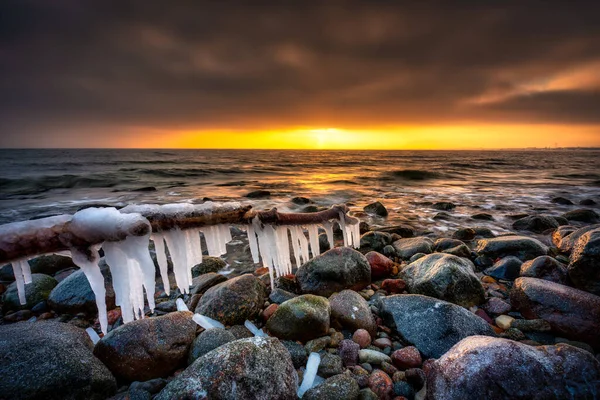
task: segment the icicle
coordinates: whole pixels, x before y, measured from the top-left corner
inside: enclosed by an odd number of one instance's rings
[[[87,328],[86,329],[86,333],[87,332],[94,345],[96,345],[100,339],[99,335],[95,332],[93,328],[89,327]]]
[[[148,250],[150,235],[146,236],[130,236],[126,238],[125,243],[129,244],[129,253],[138,263],[142,273],[141,275],[143,286],[146,291],[146,296],[150,310],[153,312],[155,307],[154,295],[155,291],[155,267]],[[142,315],[143,313],[143,306],[142,308]]]
[[[289,228],[292,238],[292,242],[294,250],[294,255],[298,254],[296,261],[297,267],[309,260],[308,242],[300,226],[290,226]]]
[[[24,278],[21,265],[23,264],[20,260],[12,263],[13,267],[13,271],[15,278],[17,286],[19,300],[21,305],[26,305],[26,300],[24,282]]]
[[[23,274],[24,282],[26,284],[32,283],[31,269],[28,260],[22,260],[20,261],[21,265],[21,269]]]
[[[74,263],[82,270],[86,277],[94,294],[98,311],[98,317],[102,332],[106,335],[108,327],[106,300],[106,294],[104,278],[98,265],[99,256],[98,251],[99,246],[92,246],[89,250],[93,259],[90,260],[86,254],[76,249],[71,249],[71,256]],[[115,278],[113,275],[113,284],[116,288]]]
[[[346,229],[345,218],[344,214],[341,211],[339,214],[340,219],[339,220],[339,225],[343,235],[343,238],[344,246],[349,246],[349,242],[348,233]]]
[[[312,385],[311,384],[311,389],[319,385],[325,381],[325,378],[321,377],[317,375],[316,375]]]
[[[316,376],[321,359],[319,353],[312,352],[309,356],[304,374],[304,377],[301,385],[297,393],[298,397],[302,398],[305,392],[312,387],[314,381]]]
[[[248,224],[250,225],[247,225],[247,234],[250,248],[253,260],[254,263],[258,263],[260,261],[259,258],[258,242],[254,228],[252,224]]]
[[[170,295],[170,285],[168,277],[168,264],[166,254],[166,252],[163,235],[159,233],[154,233],[150,236],[154,243],[157,261],[159,266],[160,274],[162,279],[163,285],[164,290],[167,295]]]
[[[311,251],[313,258],[319,255],[320,253],[319,241],[318,236],[319,235],[318,230],[318,226],[313,224],[312,225],[308,225],[307,228],[309,235],[309,239],[310,243]]]
[[[262,329],[258,329],[251,321],[247,320],[244,322],[244,326],[255,336],[260,337],[268,337],[268,336]]]
[[[184,299],[179,298],[176,300],[177,310],[178,311],[189,311],[188,307],[187,306],[183,300]]]
[[[322,223],[322,225],[326,232],[327,237],[329,244],[329,248],[332,249],[334,248],[334,242],[333,227],[333,223],[329,221],[326,221]]]
[[[224,328],[224,325],[218,321],[206,316],[199,314],[196,313],[192,318],[194,322],[195,322],[200,326],[207,330],[209,329],[218,328]]]
[[[173,265],[173,272],[175,276],[176,282],[181,292],[185,294],[189,292],[189,287],[191,283],[189,280],[189,275],[188,270],[193,266],[189,266],[186,251],[186,235],[178,228],[169,231],[162,232],[168,247]]]

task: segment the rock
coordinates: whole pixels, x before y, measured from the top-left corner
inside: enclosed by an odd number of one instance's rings
[[[590,206],[596,205],[598,203],[592,199],[584,199],[579,202],[579,205]]]
[[[40,302],[48,299],[49,296],[52,290],[58,283],[53,277],[43,274],[31,274],[32,282],[28,284],[25,284],[25,292],[26,304],[21,305],[19,300],[17,286],[16,282],[11,283],[6,290],[3,296],[3,312],[25,309],[30,309]]]
[[[458,230],[453,233],[452,237],[453,239],[457,239],[463,241],[470,241],[474,239],[476,235],[476,231],[474,229],[470,228],[459,228]]]
[[[497,317],[496,316],[495,322],[498,327],[505,330],[509,329],[514,318],[511,317],[507,315],[501,315]]]
[[[142,319],[131,322],[111,331],[100,340],[95,346],[94,353],[111,371],[118,378],[127,381],[144,381],[155,378],[165,377],[186,364],[189,348],[195,338],[196,323],[192,321],[190,312],[181,311],[168,314],[164,316]]]
[[[275,278],[275,288],[283,290],[292,293],[297,294],[301,294],[299,285],[296,279],[295,275],[286,275]]]
[[[478,213],[471,216],[471,219],[478,220],[493,221],[494,219],[494,218],[491,214],[487,213]]]
[[[264,190],[255,190],[257,191],[252,191],[246,194],[244,197],[249,198],[256,199],[269,197],[271,195],[270,191]]]
[[[510,304],[498,298],[494,297],[490,297],[486,303],[482,308],[488,313],[494,315],[506,314],[506,313],[510,312],[511,308]]]
[[[49,307],[59,313],[65,313],[72,314],[85,313],[89,315],[94,315],[98,313],[95,296],[87,279],[83,271],[78,270],[60,282],[51,292],[48,298],[48,303]],[[112,283],[112,278],[108,267],[103,267],[101,271],[104,277],[106,296],[105,295],[106,306],[108,310],[115,308],[115,295]]]
[[[359,344],[360,348],[364,348],[368,347],[371,343],[372,338],[371,337],[369,333],[369,332],[364,329],[359,329],[354,332],[352,339],[355,343]]]
[[[536,233],[542,233],[548,230],[557,228],[559,224],[554,218],[545,216],[528,216],[523,218],[522,218],[515,221],[512,226],[514,230],[528,231]]]
[[[221,346],[199,358],[183,372],[177,376],[156,396],[155,400],[169,400],[173,399],[190,400],[205,398],[209,395],[211,399],[234,399],[239,400],[262,399],[285,400],[296,398],[297,383],[297,375],[288,351],[276,338],[254,337],[234,341]]]
[[[354,400],[358,400],[360,387],[355,380],[349,376],[344,374],[340,374],[329,378],[319,385],[308,390],[303,396],[303,400],[339,400],[343,399]]]
[[[495,238],[478,240],[476,251],[480,255],[490,257],[493,259],[502,258],[508,256],[515,256],[521,260],[524,261],[548,254],[548,248],[538,240],[523,236],[503,236]]]
[[[469,307],[483,303],[485,299],[485,291],[480,281],[474,273],[474,266],[471,261],[448,254],[435,253],[426,256],[410,264],[402,270],[402,275],[407,284],[409,293],[421,294],[434,297],[464,306]]]
[[[385,256],[379,253],[374,251],[369,251],[365,256],[371,268],[371,275],[372,279],[377,279],[390,276],[393,272],[394,268],[397,265],[392,260]]]
[[[387,279],[382,282],[381,289],[386,291],[391,294],[397,294],[402,293],[402,292],[406,287],[406,283],[404,280],[400,279]]]
[[[388,399],[392,395],[393,391],[393,382],[387,374],[381,370],[375,369],[370,375],[368,381],[368,385],[371,390],[381,399]]]
[[[572,399],[595,398],[600,390],[600,363],[589,353],[568,345],[534,347],[510,340],[480,336],[473,336],[463,340],[430,366],[427,376],[427,398],[432,400],[443,399],[557,399],[566,398]]]
[[[196,277],[203,274],[210,273],[214,273],[218,272],[226,267],[227,263],[218,257],[207,256],[203,256],[201,263],[197,265],[192,268],[192,277]]]
[[[454,209],[456,206],[456,205],[450,202],[437,202],[432,205],[432,208],[439,210],[446,211]]]
[[[595,347],[600,347],[600,303],[600,297],[580,290],[544,280],[532,278],[520,278],[516,280],[510,296],[512,306],[528,319],[543,319],[551,325],[553,331],[567,338],[588,343]]]
[[[403,398],[411,400],[414,399],[415,394],[414,390],[411,385],[407,382],[403,381],[399,381],[394,383],[393,389],[396,396],[400,396]]]
[[[308,204],[312,202],[309,198],[298,196],[291,199],[291,202],[297,205],[304,205]]]
[[[197,276],[192,279],[192,285],[190,288],[190,294],[193,295],[197,294],[201,295],[205,293],[209,289],[214,286],[220,283],[227,281],[227,278],[223,275],[212,272]]]
[[[418,237],[414,238],[403,238],[392,243],[399,257],[406,260],[411,258],[414,254],[421,253],[428,254],[432,253],[433,242],[431,239],[424,237]]]
[[[369,231],[361,236],[360,241],[360,248],[366,250],[370,250],[374,251],[381,252],[385,246],[392,244],[392,239],[391,234],[379,231]]]
[[[563,214],[562,217],[570,221],[576,221],[588,223],[595,223],[599,222],[600,217],[594,210],[588,209],[578,209],[570,211]]]
[[[488,268],[484,270],[484,273],[489,276],[493,277],[497,279],[510,280],[514,280],[518,278],[520,274],[521,266],[523,262],[518,258],[514,256],[507,256],[497,261],[493,266]]]
[[[228,329],[229,332],[233,334],[236,339],[240,339],[254,337],[254,335],[243,325],[234,325]]]
[[[193,363],[198,358],[222,345],[230,342],[236,340],[235,336],[232,333],[225,329],[219,328],[215,328],[206,330],[196,337],[194,340],[189,353],[187,361],[188,365]]]
[[[278,308],[278,304],[270,304],[261,314],[264,321],[268,320],[276,310]]]
[[[363,209],[366,213],[384,217],[388,215],[388,212],[384,205],[380,202],[378,201],[365,206]]]
[[[384,349],[387,347],[390,347],[391,349],[392,343],[392,342],[389,338],[385,337],[381,337],[374,340],[373,343],[374,346],[379,348],[383,350]]]
[[[263,305],[266,298],[266,287],[259,279],[250,274],[245,274],[218,284],[208,289],[199,301],[197,306],[195,312],[217,320],[226,325],[242,324],[246,320],[252,320],[260,314]]]
[[[522,319],[516,319],[511,322],[511,327],[519,330],[523,332],[546,332],[552,329],[549,323],[542,319],[534,319],[530,320]]]
[[[474,335],[495,335],[492,329],[484,320],[463,308],[448,302],[425,296],[424,295],[397,295],[380,298],[379,305],[380,314],[387,326],[393,327],[404,340],[415,345],[420,352],[427,358],[438,358],[463,338]]]
[[[269,299],[272,303],[279,304],[298,296],[297,294],[293,293],[278,288],[274,288],[271,292],[269,296]]]
[[[392,353],[391,358],[394,365],[395,366],[400,369],[403,370],[420,367],[422,363],[422,359],[420,354],[417,348],[413,346],[407,346]]]
[[[529,277],[547,280],[558,283],[565,284],[567,276],[567,267],[550,256],[541,256],[532,260],[526,261],[521,265],[520,274],[523,277]]]
[[[410,263],[411,263],[418,260],[419,259],[426,256],[426,254],[424,253],[417,253],[410,257],[409,262]]]
[[[433,245],[433,251],[438,252],[442,252],[445,250],[460,246],[465,244],[461,240],[455,239],[445,238],[441,238],[437,240],[436,240]]]
[[[322,233],[318,235],[320,253],[323,253],[327,251],[333,247],[331,246],[330,246],[328,238],[326,233]]]
[[[347,367],[353,366],[357,365],[358,361],[358,356],[360,348],[360,345],[352,340],[345,339],[340,342],[338,349],[339,354],[342,359],[343,365]]]
[[[409,383],[413,386],[416,391],[420,390],[425,384],[426,380],[426,376],[422,369],[414,368],[410,368],[405,371],[405,377],[408,383]]]
[[[354,291],[348,290],[344,290],[334,294],[328,299],[331,307],[331,320],[352,331],[359,329],[365,329],[370,335],[374,337],[377,330],[377,326],[374,319],[367,301]]]
[[[574,203],[570,200],[566,198],[562,197],[559,196],[552,199],[551,202],[555,204],[566,205],[573,205]]]
[[[301,266],[296,273],[296,278],[300,286],[302,292],[327,297],[334,293],[345,289],[360,290],[364,288],[371,283],[371,273],[370,266],[365,256],[353,249],[348,247],[339,247],[330,250],[310,260]]]
[[[376,229],[376,231],[381,232],[383,232],[391,234],[396,234],[404,238],[414,237],[414,230],[412,227],[400,225],[395,225],[393,226],[388,226],[381,228]]]
[[[331,342],[331,337],[329,336],[322,336],[324,337],[317,338],[306,342],[305,347],[307,353],[318,352],[319,352],[329,346]]]
[[[570,258],[570,262],[568,266],[568,275],[574,286],[578,288],[600,296],[600,228],[596,228],[581,235],[575,243]]]
[[[496,237],[496,236],[489,227],[474,227],[473,229],[475,233],[475,237],[478,238],[492,238]]]
[[[371,389],[367,388],[360,390],[359,395],[359,400],[378,400],[379,398]]]
[[[295,369],[305,366],[307,362],[308,356],[307,352],[304,346],[293,341],[285,340],[281,342],[288,351],[291,357]]]
[[[0,395],[3,399],[46,399],[50,400],[67,399],[89,399],[100,400],[111,396],[116,392],[117,386],[115,379],[107,368],[92,353],[93,344],[85,331],[72,325],[51,321],[42,321],[34,323],[24,322],[0,326]]]
[[[326,378],[343,373],[343,366],[341,357],[333,354],[325,353],[321,358],[318,370],[318,375]]]
[[[306,341],[326,335],[329,329],[331,308],[328,300],[323,297],[312,295],[302,295],[282,303],[267,322],[266,326],[268,331],[275,336],[281,339]]]
[[[600,224],[595,225],[591,225],[584,227],[578,229],[575,227],[568,226],[560,227],[553,233],[552,238],[554,244],[558,247],[561,252],[566,253],[570,253],[581,236],[590,231],[595,229],[600,228]]]
[[[389,356],[381,352],[374,350],[367,349],[363,349],[359,351],[359,359],[360,363],[364,363],[375,364],[377,365],[383,363],[381,362],[386,362],[391,363],[391,360]]]

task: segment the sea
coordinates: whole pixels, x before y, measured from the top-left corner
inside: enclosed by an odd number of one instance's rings
[[[460,226],[486,226],[498,233],[508,232],[515,217],[521,214],[557,215],[580,207],[579,201],[592,199],[597,205],[588,206],[598,211],[600,203],[600,149],[578,149],[470,151],[334,151],[266,150],[42,149],[0,149],[0,224],[73,212],[89,206],[123,206],[134,203],[201,203],[208,200],[249,202],[257,209],[275,208],[284,212],[301,212],[307,207],[290,201],[295,197],[306,197],[318,208],[341,203],[349,204],[352,214],[374,226],[393,225],[409,225],[419,230],[442,233]],[[363,206],[379,200],[390,212],[386,218],[363,213]],[[271,195],[259,199],[245,197],[249,192],[267,190]],[[433,205],[438,202],[451,202],[457,207],[442,212]],[[554,204],[555,197],[568,198],[574,205]],[[483,214],[489,220],[473,219],[472,215]]]

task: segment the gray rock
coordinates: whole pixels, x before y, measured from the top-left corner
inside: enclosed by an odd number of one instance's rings
[[[528,216],[517,220],[512,224],[513,229],[524,231],[528,231],[536,233],[542,233],[549,230],[558,228],[559,224],[554,218],[546,216]]]
[[[421,253],[428,254],[432,253],[433,242],[431,239],[424,237],[417,237],[415,238],[406,238],[400,239],[392,243],[399,257],[406,260],[410,259],[414,254]]]
[[[43,274],[32,274],[32,282],[28,284],[25,284],[25,294],[26,304],[21,305],[18,295],[18,291],[16,281],[10,284],[3,296],[3,312],[25,309],[30,309],[40,302],[48,299],[51,292],[58,283],[53,277]]]
[[[472,228],[463,228],[465,227],[457,229],[452,235],[452,238],[457,239],[463,241],[469,241],[473,240],[476,236],[476,231]]]
[[[567,212],[561,216],[570,221],[575,221],[589,223],[595,223],[599,222],[600,216],[593,210],[584,208],[582,209],[578,209]]]
[[[169,400],[173,399],[188,400],[194,400],[208,396],[212,399],[234,399],[239,400],[262,399],[284,400],[295,399],[297,387],[297,375],[288,352],[284,346],[275,338],[254,337],[234,341],[219,347],[201,357],[175,378],[156,396],[155,400]]]
[[[327,378],[343,373],[343,366],[341,357],[333,354],[325,353],[321,358],[318,370],[318,375]]]
[[[568,345],[534,347],[510,340],[480,336],[473,336],[463,340],[439,359],[431,364],[427,376],[427,399],[447,399],[590,399],[598,397],[600,393],[600,364],[590,353]]]
[[[237,339],[235,340],[240,339],[254,337],[254,335],[243,325],[234,325],[229,328],[228,331],[233,334],[233,336]]]
[[[550,256],[541,256],[531,260],[527,261],[522,264],[520,270],[520,275],[523,277],[529,277],[543,279],[562,284],[566,284],[567,278],[567,270],[566,266]]]
[[[298,343],[293,341],[283,340],[281,342],[290,354],[295,369],[297,369],[306,365],[308,357],[307,351],[306,351],[305,347]]]
[[[334,294],[329,299],[331,310],[331,319],[333,323],[337,323],[342,327],[346,328],[353,332],[359,329],[365,329],[374,338],[378,327],[377,326],[368,304],[366,300],[356,292],[351,290],[345,290]]]
[[[381,202],[377,201],[366,206],[362,209],[367,213],[376,215],[384,217],[388,215],[388,212],[384,205]]]
[[[387,355],[381,352],[374,350],[367,349],[359,350],[359,355],[358,353],[360,363],[364,363],[375,364],[377,365],[383,362],[391,363],[391,358]]]
[[[151,379],[168,376],[177,369],[185,365],[190,347],[195,338],[196,323],[192,321],[192,313],[183,311],[175,312],[162,316],[137,320],[121,326],[105,335],[95,346],[94,353],[111,371],[116,377],[128,381],[145,381]]]
[[[357,400],[359,397],[359,386],[355,379],[345,374],[340,374],[324,380],[324,382],[317,386],[308,390],[303,396],[303,400]]]
[[[274,288],[271,292],[269,296],[269,300],[273,303],[277,304],[281,304],[286,301],[298,296],[298,295],[278,288]]]
[[[196,337],[191,347],[188,357],[188,364],[191,364],[198,358],[220,346],[235,340],[237,339],[232,333],[225,329],[219,328],[215,328],[206,330]]]
[[[327,334],[329,329],[331,311],[329,301],[323,297],[312,295],[302,295],[287,301],[281,304],[269,319],[266,326],[269,332],[280,339],[297,340],[304,342]]]
[[[227,278],[223,275],[212,272],[193,277],[192,284],[190,288],[190,295],[199,294],[204,294],[207,290],[216,285],[223,282],[227,281]]]
[[[255,199],[262,198],[270,197],[271,193],[269,191],[265,190],[254,190],[256,191],[252,191],[246,194],[244,197],[251,198]]]
[[[493,259],[509,256],[515,256],[524,261],[540,256],[548,254],[548,248],[538,240],[523,236],[503,236],[495,238],[479,240],[475,251],[480,255],[489,257]]]
[[[412,295],[395,295],[382,298],[379,304],[380,315],[385,321],[387,326],[393,327],[404,340],[415,345],[420,352],[427,358],[438,358],[454,345],[466,337],[474,335],[484,335],[495,336],[494,332],[484,320],[460,306],[430,297],[410,294]]]
[[[474,266],[470,260],[447,254],[435,253],[421,258],[410,264],[402,270],[402,277],[406,281],[409,292],[415,294],[421,294],[434,297],[464,306],[469,307],[483,303],[485,299],[485,291],[479,279],[474,273]]]
[[[521,266],[523,262],[519,258],[512,256],[507,256],[499,260],[492,266],[484,270],[484,274],[493,277],[497,279],[508,280],[514,280],[518,278],[520,274]]]
[[[574,245],[570,258],[570,262],[568,266],[568,275],[574,286],[578,288],[600,296],[600,228],[596,228],[581,235]]]
[[[7,399],[46,399],[50,400],[69,399],[104,399],[114,394],[117,388],[116,380],[107,368],[92,353],[93,344],[85,331],[72,325],[51,321],[42,321],[34,323],[24,322],[0,326],[0,397]]]
[[[383,232],[379,231],[369,231],[361,236],[360,243],[360,248],[366,251],[376,251],[381,252],[385,246],[392,244],[392,237],[390,233]]]
[[[371,269],[367,260],[364,255],[353,249],[348,247],[339,247],[328,251],[314,258],[301,266],[296,273],[296,278],[300,286],[302,292],[327,297],[334,293],[345,289],[360,290],[371,283]]]
[[[197,265],[192,268],[192,276],[196,277],[200,275],[212,272],[215,273],[225,268],[227,264],[220,257],[203,256],[202,263]]]

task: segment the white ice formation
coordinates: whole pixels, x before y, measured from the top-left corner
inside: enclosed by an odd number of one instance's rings
[[[263,330],[256,327],[251,321],[247,320],[245,320],[244,325],[254,336],[259,337],[268,337],[268,336]]]
[[[302,383],[299,388],[297,394],[299,398],[302,398],[305,392],[311,388],[315,379],[321,359],[318,353],[313,352],[309,355]]]
[[[182,293],[187,294],[192,283],[192,267],[202,262],[202,234],[209,256],[221,256],[227,252],[226,244],[232,240],[229,225],[219,224],[183,229],[176,222],[195,215],[210,216],[214,213],[232,211],[242,207],[238,202],[218,203],[207,202],[203,204],[131,205],[119,210],[112,208],[87,208],[72,215],[63,215],[42,220],[13,223],[0,227],[0,235],[12,241],[12,233],[35,231],[40,238],[50,237],[55,227],[68,222],[71,233],[89,243],[99,243],[88,248],[70,247],[70,254],[74,263],[82,269],[94,293],[98,309],[98,316],[102,332],[106,334],[108,328],[104,278],[98,265],[100,248],[111,271],[117,306],[121,307],[122,318],[125,323],[144,317],[146,300],[150,311],[154,310],[155,276],[155,266],[149,251],[150,240],[154,243],[156,258],[165,293],[170,294],[167,253],[172,263],[175,282]],[[257,216],[247,228],[250,249],[255,263],[260,261],[269,271],[272,284],[275,277],[292,273],[293,260],[297,267],[320,254],[319,241],[319,226],[325,231],[331,248],[333,248],[333,221],[328,221],[304,226],[263,224]],[[28,259],[20,259],[12,263],[20,301],[25,304],[25,284],[32,282]],[[340,212],[340,225],[344,238],[344,245],[358,247],[360,238],[358,223],[346,224],[344,214]],[[206,329],[217,326],[218,322],[196,314],[193,319]],[[130,229],[146,225],[148,234],[140,236]],[[153,233],[149,218],[160,223]],[[160,220],[169,222],[166,229],[161,230]],[[187,309],[182,300],[178,305],[178,309]]]
[[[196,313],[192,318],[194,322],[195,322],[200,326],[206,330],[207,330],[215,328],[224,328],[224,325],[218,321],[206,316]]]

